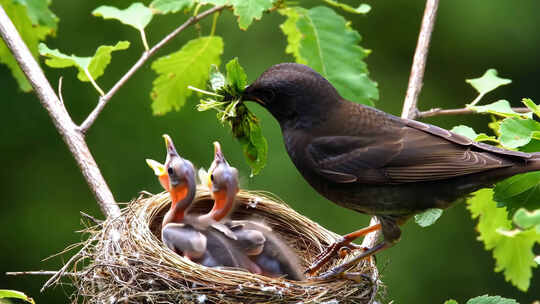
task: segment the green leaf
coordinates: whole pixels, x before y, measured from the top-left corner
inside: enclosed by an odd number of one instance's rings
[[[522,101],[537,117],[540,117],[540,107],[534,103],[531,99],[527,98],[523,98]]]
[[[497,77],[497,71],[494,69],[489,69],[479,78],[471,79],[467,79],[466,82],[470,84],[480,95],[484,95],[500,86],[509,84],[512,82],[510,79],[506,79]]]
[[[217,92],[221,90],[225,87],[226,83],[226,79],[224,75],[221,73],[216,65],[211,65],[210,72],[209,83],[210,81],[210,87],[213,91]]]
[[[210,71],[210,87],[215,93],[193,88],[193,89],[217,99],[202,99],[197,107],[199,111],[204,111],[210,109],[214,109],[218,111],[217,118],[223,123],[228,123],[231,127],[233,135],[241,144],[247,162],[252,169],[251,176],[258,174],[266,164],[268,148],[267,142],[263,135],[259,122],[255,115],[240,101],[247,83],[247,77],[237,58],[228,62],[226,66],[227,73],[226,77],[220,72],[216,66],[211,66]]]
[[[515,117],[520,118],[522,117],[527,118],[531,117],[531,114],[524,113],[524,114],[513,111],[508,101],[504,100],[500,100],[493,103],[487,105],[481,106],[467,106],[467,108],[472,110],[478,113],[486,113],[504,117]]]
[[[493,190],[489,189],[483,189],[474,193],[474,196],[467,201],[469,209],[473,218],[478,218],[477,229],[479,233],[478,239],[484,242],[485,250],[493,250],[493,255],[496,261],[495,272],[503,271],[506,280],[511,282],[516,287],[523,291],[528,289],[532,275],[531,267],[537,267],[532,251],[535,243],[540,242],[540,235],[533,229],[525,231],[518,231],[511,233],[503,233],[512,227],[506,208],[498,208],[493,201]]]
[[[356,8],[354,8],[348,5],[343,3],[339,3],[338,1],[330,0],[324,0],[326,3],[332,6],[337,7],[347,12],[357,14],[366,14],[371,10],[371,6],[367,4],[362,3]]]
[[[215,6],[219,6],[229,4],[229,5],[231,4],[230,2],[232,1],[228,0],[200,0],[199,3],[202,4],[211,4]]]
[[[22,292],[13,290],[1,289],[0,290],[0,299],[7,298],[19,299],[32,304],[35,304],[34,300],[26,295]]]
[[[369,78],[366,64],[363,59],[370,53],[359,45],[361,38],[359,33],[351,28],[349,23],[341,16],[335,13],[332,9],[325,7],[316,7],[308,10],[300,7],[293,7],[279,10],[281,14],[286,16],[287,20],[281,25],[281,29],[287,37],[288,41],[286,52],[292,54],[297,62],[309,65],[329,80],[344,98],[373,106],[373,100],[377,100],[379,96],[376,83]]]
[[[470,127],[462,125],[460,125],[452,128],[450,131],[466,137],[472,140],[475,140],[478,136],[478,135],[475,131],[475,130]]]
[[[27,12],[32,24],[44,26],[51,29],[55,31],[57,30],[58,17],[51,11],[50,11],[48,7],[51,1],[49,0],[13,0],[13,3],[23,5],[27,7]]]
[[[514,213],[518,209],[522,207],[531,210],[540,209],[540,172],[530,172],[511,177],[501,182],[497,183],[494,189],[495,193],[495,197],[494,198],[497,202],[499,206],[507,207],[510,215]]]
[[[445,301],[444,304],[457,304],[459,303],[455,300],[452,299]]]
[[[39,42],[44,40],[49,35],[54,35],[56,28],[56,24],[58,20],[47,8],[48,4],[47,0],[30,0],[24,1],[0,0],[0,4],[6,12],[8,16],[14,24],[17,30],[28,47],[33,56],[37,59],[38,55],[38,46]],[[0,39],[0,63],[4,64],[10,69],[13,76],[16,80],[20,89],[25,92],[29,92],[32,88],[18,64],[2,39]]]
[[[177,13],[177,12],[188,9],[194,4],[194,0],[153,0],[150,6],[154,13],[161,14]]]
[[[472,140],[480,142],[485,141],[489,141],[497,143],[499,143],[499,141],[493,136],[489,136],[484,133],[477,134],[474,129],[470,127],[462,125],[458,125],[451,129],[451,132],[453,132],[464,136]]]
[[[531,119],[511,118],[507,118],[502,121],[499,129],[500,133],[499,140],[504,147],[511,148],[517,148],[525,145],[530,142],[535,131],[540,131],[540,123],[537,122]]]
[[[123,50],[127,49],[131,44],[127,41],[119,41],[115,46],[99,46],[93,57],[81,57],[73,55],[65,55],[56,49],[52,50],[42,43],[39,46],[39,51],[41,55],[48,57],[48,59],[44,62],[49,66],[55,68],[62,68],[74,66],[80,71],[77,76],[79,80],[86,82],[90,81],[87,75],[88,72],[94,80],[100,77],[104,72],[111,60],[111,53],[114,51]]]
[[[154,80],[151,95],[153,100],[152,107],[154,114],[161,115],[166,113],[174,109],[178,110],[184,105],[187,98],[192,95],[192,91],[188,89],[188,85],[199,87],[203,87],[208,80],[208,72],[212,64],[220,65],[220,57],[223,51],[223,43],[222,38],[215,36],[194,39],[185,44],[179,51],[162,57],[156,60],[152,65],[152,69],[158,73],[158,77]]]
[[[250,1],[242,0],[230,0],[230,2],[234,8],[234,13],[238,18],[238,22],[239,26],[242,30],[246,30],[253,21],[254,20],[260,20],[264,11],[268,10],[273,7],[273,3],[277,0],[248,0]]]
[[[127,9],[121,10],[115,7],[111,6],[101,6],[95,9],[92,13],[95,16],[100,16],[106,19],[115,19],[119,21],[124,24],[131,26],[141,31],[147,26],[153,17],[152,10],[141,3],[137,2],[131,4]]]
[[[442,214],[444,210],[436,208],[432,208],[425,211],[423,213],[417,214],[414,217],[417,224],[422,227],[427,227],[435,223]]]
[[[518,302],[512,299],[504,298],[503,298],[499,296],[492,296],[485,295],[477,297],[468,300],[466,304],[519,304]]]
[[[241,96],[241,94],[244,90],[247,85],[247,76],[244,70],[240,65],[237,57],[229,61],[226,66],[227,76],[227,84],[232,88],[230,94],[234,96]]]
[[[536,231],[540,234],[540,209],[535,210],[531,212],[530,212],[523,208],[518,209],[513,216],[513,220],[516,225],[523,229],[528,229],[534,227],[536,227]]]

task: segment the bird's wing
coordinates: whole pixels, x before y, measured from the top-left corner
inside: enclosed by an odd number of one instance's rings
[[[320,175],[332,181],[340,183],[351,183],[356,182],[374,184],[403,183],[439,180],[471,174],[497,168],[507,167],[513,164],[507,157],[529,158],[529,154],[501,149],[483,144],[476,143],[464,137],[440,128],[417,122],[405,120],[405,124],[392,128],[392,131],[381,134],[361,134],[354,136],[335,136],[317,137],[306,147],[306,152],[312,164]]]

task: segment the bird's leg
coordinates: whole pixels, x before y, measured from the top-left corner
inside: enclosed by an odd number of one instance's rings
[[[401,231],[397,223],[395,218],[391,217],[383,216],[377,216],[381,224],[384,240],[380,242],[373,247],[368,249],[351,260],[333,268],[319,276],[314,279],[324,280],[333,278],[338,277],[342,277],[346,278],[348,277],[344,272],[351,267],[359,263],[363,259],[392,246],[399,241],[401,235]]]
[[[352,241],[371,232],[381,229],[381,224],[377,224],[353,232],[346,235],[342,236],[341,240],[333,243],[324,251],[317,257],[315,261],[305,272],[313,275],[337,253],[343,247],[353,247]]]

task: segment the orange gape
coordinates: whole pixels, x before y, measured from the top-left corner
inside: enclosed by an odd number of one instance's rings
[[[185,186],[181,186],[173,187],[170,191],[171,199],[172,203],[171,206],[171,210],[175,209],[176,207],[177,202],[178,202],[182,200],[186,197],[188,193],[188,189],[187,185],[183,185]],[[180,222],[182,221],[184,217],[184,213],[182,212],[176,212],[175,216],[173,219],[174,222]]]
[[[158,177],[159,181],[163,188],[167,191],[169,191],[170,188],[169,183],[169,178],[167,174],[165,174],[167,173],[163,174]]]
[[[219,221],[223,219],[229,212],[231,209],[233,204],[231,203],[228,204],[227,199],[227,190],[221,190],[219,191],[213,192],[213,196],[215,201],[212,209],[210,212],[211,215],[214,220]]]

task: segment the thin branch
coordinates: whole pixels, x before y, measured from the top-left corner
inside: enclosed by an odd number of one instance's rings
[[[14,276],[25,275],[44,275],[49,276],[56,275],[60,272],[58,271],[23,271],[19,272],[6,272],[6,275]],[[69,272],[64,272],[63,274],[62,272],[62,276],[77,276],[81,274],[77,273]]]
[[[436,116],[447,115],[455,115],[472,114],[477,113],[472,110],[467,108],[455,109],[447,109],[435,108],[427,111],[422,111],[417,112],[416,117],[419,118],[424,118]],[[516,107],[511,109],[517,113],[527,113],[531,110],[525,107]]]
[[[6,44],[14,56],[36,93],[40,102],[49,114],[54,124],[76,161],[83,175],[95,197],[103,213],[107,216],[120,216],[120,210],[98,167],[89,150],[82,133],[80,133],[60,100],[55,93],[40,67],[25,44],[1,5],[0,6],[0,33]]]
[[[408,86],[401,116],[403,118],[416,119],[417,110],[417,104],[418,98],[423,82],[423,78],[427,57],[431,36],[434,27],[439,0],[427,0],[421,27],[416,48]]]
[[[214,7],[196,16],[191,17],[179,27],[165,37],[148,51],[143,53],[138,61],[131,67],[127,73],[123,75],[119,81],[103,96],[99,100],[98,104],[81,125],[80,125],[79,129],[84,135],[88,131],[108,102],[112,97],[132,76],[147,60],[166,44],[189,26],[210,15],[216,12],[218,12],[228,7],[223,5]]]
[[[369,303],[372,303],[376,295],[379,284],[377,282],[379,279],[379,274],[377,266],[376,268],[376,263],[374,258],[370,256],[369,261],[371,269],[371,273],[370,278],[373,283],[373,289],[371,298]],[[363,240],[361,246],[365,248],[371,248],[375,246],[381,234],[380,229],[366,235]],[[370,221],[369,227],[380,223],[377,217],[373,216]]]

